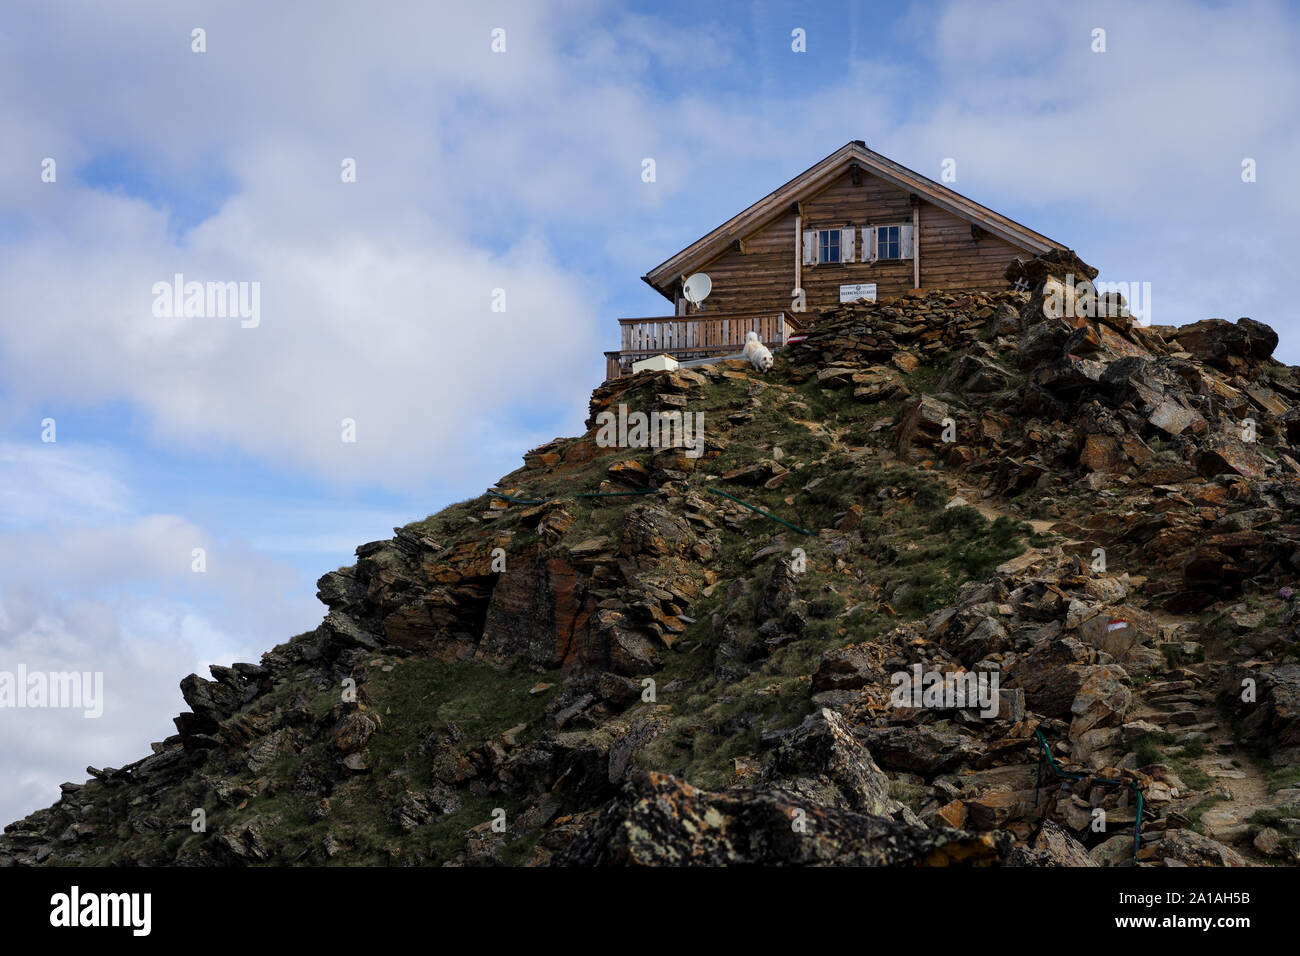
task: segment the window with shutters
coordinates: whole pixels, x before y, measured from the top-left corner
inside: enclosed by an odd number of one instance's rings
[[[876,258],[881,259],[898,259],[902,257],[901,226],[896,225],[878,227],[876,231]]]
[[[914,254],[914,226],[910,223],[903,223],[878,226],[873,225],[863,228],[863,261],[910,259]]]
[[[819,230],[817,234],[817,263],[837,263],[841,261],[841,231],[837,229],[829,229],[827,230]]]

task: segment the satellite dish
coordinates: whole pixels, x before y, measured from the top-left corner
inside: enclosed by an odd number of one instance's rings
[[[710,277],[704,273],[694,273],[683,282],[683,293],[686,299],[695,307],[700,308],[703,301],[710,294],[712,285]]]

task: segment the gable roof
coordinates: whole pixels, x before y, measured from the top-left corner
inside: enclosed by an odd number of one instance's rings
[[[679,278],[723,252],[729,243],[750,233],[788,211],[790,204],[807,199],[828,185],[854,163],[883,180],[918,196],[960,218],[979,225],[989,233],[1036,254],[1065,246],[867,148],[863,141],[857,140],[845,145],[648,272],[643,279],[668,299],[673,301],[675,284]]]

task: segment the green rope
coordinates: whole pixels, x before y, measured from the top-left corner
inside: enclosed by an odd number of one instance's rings
[[[609,492],[602,493],[598,492],[578,493],[562,496],[540,499],[527,499],[517,498],[488,490],[487,494],[492,497],[513,503],[535,505],[573,498],[590,498],[632,496],[658,493],[661,489],[652,489],[654,488],[631,491]]]
[[[1129,785],[1135,792],[1137,799],[1137,806],[1134,839],[1133,860],[1137,862],[1144,807],[1144,799],[1142,789],[1135,781],[1097,777],[1091,774],[1064,770],[1057,764],[1041,731],[1036,728],[1035,732],[1052,771],[1059,776],[1074,780],[1092,779],[1100,783],[1115,785]],[[1036,784],[1035,805],[1038,799],[1038,789]],[[1040,782],[1041,780],[1041,757],[1040,759]]]
[[[814,536],[815,532],[810,531],[790,523],[779,517],[748,503],[717,488],[707,488],[706,490],[726,498],[746,508],[797,532],[806,536]]]
[[[630,491],[608,492],[588,492],[556,497],[537,499],[517,498],[490,490],[486,493],[492,497],[512,503],[530,505],[538,505],[568,498],[594,498],[632,496],[660,493],[663,489],[649,488]],[[705,490],[721,496],[782,525],[806,536],[815,536],[815,532],[809,531],[719,489],[710,487]]]

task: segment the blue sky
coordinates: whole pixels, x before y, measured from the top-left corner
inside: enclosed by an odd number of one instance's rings
[[[661,315],[668,306],[638,277],[688,243],[852,138],[935,179],[945,157],[957,161],[957,190],[1073,247],[1109,280],[1151,283],[1155,323],[1250,315],[1279,329],[1284,360],[1300,359],[1287,279],[1296,250],[1296,11],[1281,4],[834,3],[617,3],[384,4],[381,11],[335,2],[118,3],[108,6],[18,0],[0,11],[0,481],[0,668],[104,670],[110,701],[98,722],[61,712],[0,711],[0,818],[50,803],[61,779],[81,780],[86,763],[119,764],[144,754],[182,707],[177,681],[207,663],[249,658],[320,621],[314,579],[351,560],[354,546],[485,489],[538,443],[579,430],[620,315]],[[150,288],[178,272],[199,281],[260,283],[260,325],[219,317],[155,318]],[[192,548],[207,549],[208,573],[191,573]],[[343,417],[357,422],[357,442],[339,440]],[[1242,159],[1256,160],[1258,181],[1241,181]],[[57,443],[39,440],[45,418],[57,422]],[[206,29],[206,53],[190,49],[193,28]],[[341,182],[343,159],[356,160],[357,182]],[[506,29],[506,52],[491,52],[494,27]],[[489,309],[496,288],[507,291],[506,313]],[[791,50],[793,29],[806,31],[806,53]],[[41,181],[45,158],[57,161],[56,181]],[[1093,29],[1106,30],[1106,52],[1093,52]],[[655,182],[640,178],[645,157],[656,160]]]

